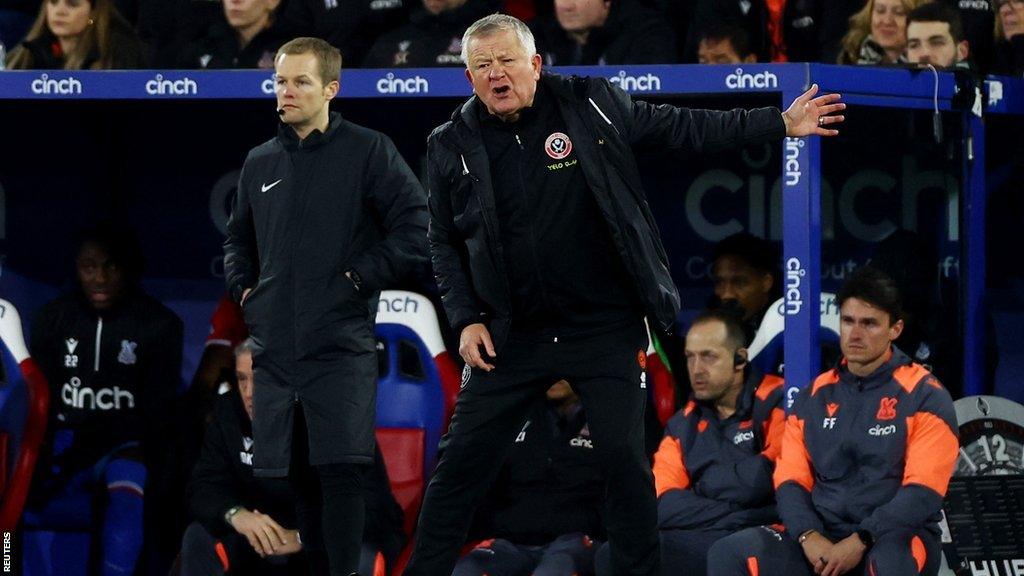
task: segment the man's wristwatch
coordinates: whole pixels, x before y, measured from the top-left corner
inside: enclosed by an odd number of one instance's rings
[[[802,545],[811,535],[817,532],[816,530],[812,529],[806,531],[798,536],[798,543]]]
[[[874,538],[872,534],[869,530],[865,529],[860,529],[855,532],[859,539],[864,544],[866,548],[870,549],[874,542]]]
[[[225,512],[224,516],[224,520],[229,526],[233,526],[232,525],[231,521],[234,515],[235,515],[244,509],[242,506],[233,506]]]

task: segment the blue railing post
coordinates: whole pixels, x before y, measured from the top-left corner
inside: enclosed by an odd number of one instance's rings
[[[799,138],[785,138],[782,145],[783,231],[783,302],[785,317],[784,346],[786,401],[786,410],[790,408],[797,392],[811,383],[819,371],[818,332],[820,321],[820,255],[821,233],[820,172],[820,136]],[[786,75],[782,96],[783,107],[787,105],[809,88],[809,66],[805,66],[802,75]]]

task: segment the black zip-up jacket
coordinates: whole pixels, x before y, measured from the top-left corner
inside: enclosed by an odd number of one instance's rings
[[[501,4],[493,0],[471,0],[457,8],[433,14],[422,8],[418,8],[410,16],[409,23],[383,35],[375,43],[361,65],[365,68],[463,66],[461,58],[461,42],[463,33],[474,21],[501,10]]]
[[[479,510],[471,534],[475,539],[502,538],[521,545],[545,545],[564,534],[581,533],[597,539],[604,539],[603,503],[605,488],[604,475],[594,450],[582,405],[564,418],[556,408],[543,401],[537,403],[520,430],[493,486]]]
[[[242,308],[254,345],[254,367],[259,388],[255,397],[256,413],[273,416],[256,421],[256,474],[269,476],[286,475],[291,457],[292,415],[298,404],[330,417],[307,416],[311,464],[350,462],[371,464],[373,452],[373,410],[376,394],[376,343],[374,328],[379,291],[426,260],[426,213],[423,189],[390,140],[383,134],[351,123],[332,112],[326,132],[315,131],[300,142],[292,127],[282,124],[278,136],[251,151],[242,170],[224,247],[227,287],[237,302],[246,288],[253,287]]]
[[[700,152],[709,152],[782,138],[785,130],[781,113],[775,108],[723,111],[692,110],[631,100],[630,96],[603,78],[584,78],[545,74],[540,78],[554,98],[567,127],[588,186],[609,229],[616,250],[636,288],[647,317],[665,331],[671,331],[680,302],[656,224],[645,197],[638,168],[631,147],[653,145]],[[428,140],[429,235],[435,275],[451,325],[457,331],[474,322],[488,323],[496,347],[502,347],[512,322],[508,276],[503,266],[503,249],[488,159],[479,124],[479,99],[474,96],[453,113],[451,120],[435,129]]]
[[[250,510],[258,509],[289,530],[296,528],[295,497],[290,480],[280,478],[259,478],[254,476],[252,467],[253,443],[252,427],[237,390],[233,389],[217,398],[214,409],[215,417],[205,432],[203,448],[188,487],[188,504],[191,515],[217,538],[234,530],[224,520],[225,513],[234,506],[242,506]],[[377,544],[388,559],[395,557],[404,544],[402,510],[391,493],[389,479],[378,447],[374,462],[365,475],[363,486],[366,515],[363,540]]]
[[[642,315],[636,293],[620,259],[606,257],[616,251],[607,227],[602,221],[600,210],[588,188],[571,141],[565,135],[567,128],[551,95],[545,85],[539,85],[532,106],[523,111],[516,122],[504,122],[482,110],[480,116],[482,135],[489,160],[497,213],[500,221],[500,241],[505,248],[504,263],[511,289],[512,316],[517,320],[514,331],[535,336],[581,336],[628,325]]]
[[[276,363],[346,351],[371,353],[375,352],[374,324],[379,290],[394,282],[426,257],[425,227],[427,218],[422,187],[387,136],[347,121],[333,112],[326,133],[315,132],[300,142],[292,128],[283,124],[277,137],[250,151],[242,171],[224,246],[227,289],[237,302],[246,288],[253,288],[243,307],[260,355]],[[344,273],[354,270],[362,283],[357,291]]]
[[[45,305],[38,312],[32,325],[31,350],[50,384],[50,418],[47,437],[52,440],[56,434],[66,438],[65,430],[74,433],[69,447],[57,447],[54,463],[60,466],[61,474],[67,476],[91,466],[114,449],[129,442],[140,442],[147,465],[159,458],[168,436],[171,406],[181,383],[183,324],[176,315],[154,299],[140,292],[133,292],[113,309],[98,314],[79,293],[61,296]],[[52,445],[42,453],[44,461],[55,451]],[[39,470],[49,470],[43,464]]]

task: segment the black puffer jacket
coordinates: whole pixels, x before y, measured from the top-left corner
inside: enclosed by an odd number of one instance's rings
[[[692,110],[631,100],[627,94],[603,78],[584,78],[545,74],[540,80],[556,100],[589,187],[609,228],[618,255],[622,260],[650,321],[667,331],[671,330],[680,301],[654,219],[646,199],[632,146],[654,145],[703,153],[782,138],[785,131],[781,113],[775,108],[723,111]],[[457,332],[473,322],[486,322],[497,347],[504,343],[511,323],[510,295],[489,164],[479,125],[479,100],[474,96],[453,113],[452,120],[435,129],[428,140],[428,180],[431,221],[429,235],[435,274],[449,320]]]

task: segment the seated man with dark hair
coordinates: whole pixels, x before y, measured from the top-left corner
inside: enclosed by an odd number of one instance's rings
[[[566,381],[562,379],[547,391],[547,401],[538,403],[518,433],[496,481],[476,515],[471,537],[485,539],[458,562],[452,576],[585,576],[593,574],[593,556],[597,549],[594,539],[604,539],[603,514],[604,477],[596,457],[580,398]]]
[[[181,576],[233,574],[307,574],[308,569],[304,554],[297,554],[305,548],[297,530],[293,487],[286,478],[256,478],[252,472],[253,369],[252,365],[253,343],[247,339],[235,349],[237,388],[218,397],[215,407],[215,417],[206,432],[202,452],[189,485],[189,508],[196,521],[186,530],[181,551]],[[374,465],[363,481],[367,508],[360,572],[368,576],[376,573],[375,565],[392,561],[403,545],[402,513],[391,492],[386,470],[378,448]]]
[[[50,384],[50,418],[24,517],[26,526],[75,530],[92,525],[101,528],[94,536],[97,562],[104,574],[131,574],[143,546],[144,495],[148,479],[159,478],[170,434],[171,406],[180,384],[183,332],[182,322],[174,313],[143,292],[139,284],[144,260],[134,233],[116,225],[102,225],[85,231],[79,239],[75,262],[78,282],[75,290],[42,306],[32,325],[31,351]],[[154,520],[161,497],[146,499],[147,517]],[[147,531],[160,525],[147,522]]]
[[[754,51],[750,39],[750,34],[743,28],[737,25],[722,25],[707,29],[701,34],[698,45],[698,64],[730,64],[753,63],[757,62],[757,55]]]
[[[930,373],[892,345],[903,329],[899,291],[889,276],[867,266],[857,271],[841,288],[836,299],[840,308],[842,361],[800,392],[787,421],[782,451],[774,476],[779,513],[784,526],[749,528],[715,543],[709,554],[709,573],[716,575],[783,574],[792,575],[887,574],[936,574],[940,564],[940,530],[941,506],[958,454],[956,418],[950,395]]]
[[[929,2],[912,9],[907,16],[907,59],[910,63],[929,64],[941,69],[968,64],[969,44],[965,37],[960,15],[956,9],[943,2]]]
[[[687,405],[670,419],[654,462],[654,469],[663,574],[684,574],[698,576],[705,574],[708,550],[713,543],[742,528],[777,521],[772,475],[781,448],[784,417],[782,406],[783,379],[764,375],[748,363],[742,326],[738,318],[725,310],[704,312],[695,320],[686,336],[685,353],[693,392]],[[598,557],[598,574],[611,574],[604,547]]]
[[[715,300],[712,307],[722,306],[727,307],[737,306],[741,309],[745,338],[744,347],[751,342],[770,304],[781,294],[777,278],[780,268],[777,253],[768,241],[748,233],[737,233],[722,240],[714,247],[711,271]]]

